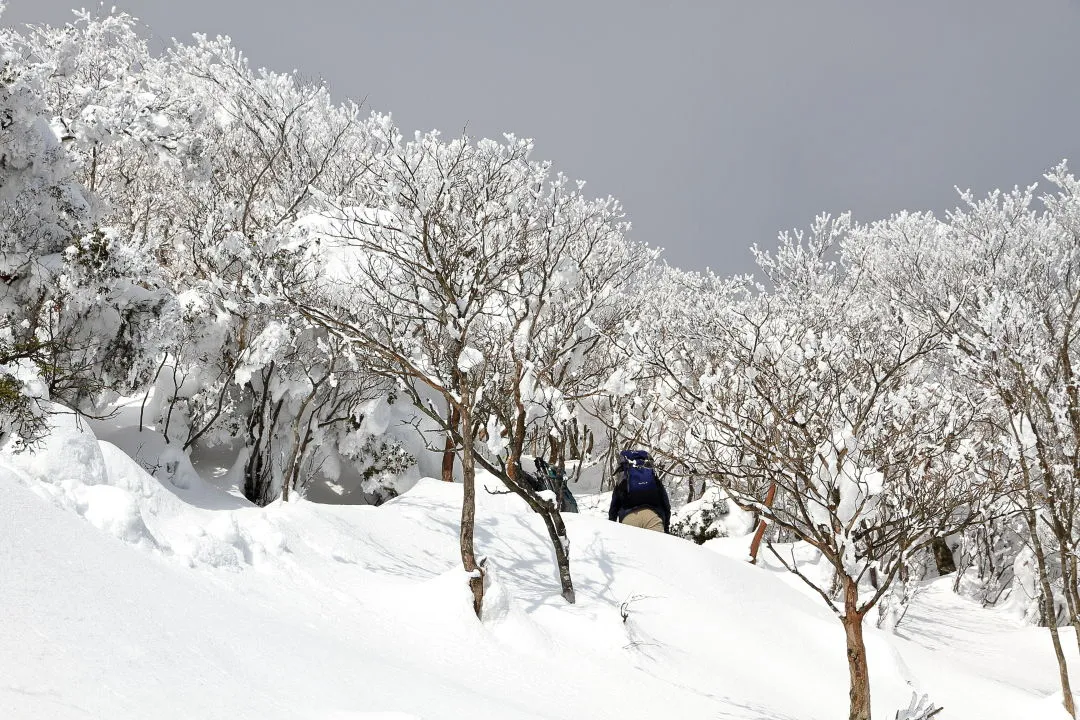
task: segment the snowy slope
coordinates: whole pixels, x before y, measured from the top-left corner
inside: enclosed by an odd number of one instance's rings
[[[476,718],[719,718],[735,720],[821,720],[846,716],[847,675],[841,628],[822,603],[788,582],[788,578],[671,537],[628,528],[586,515],[568,517],[578,605],[562,602],[543,527],[514,496],[480,493],[476,544],[492,568],[483,624],[474,618],[455,547],[461,487],[428,480],[383,508],[293,503],[258,509],[198,478],[175,457],[159,482],[111,443],[101,442],[69,416],[59,418],[49,447],[35,456],[0,456],[0,648],[0,718],[285,718],[386,720]],[[945,720],[1062,717],[1054,702],[1049,644],[1038,630],[1007,627],[936,588],[913,613],[908,640],[870,632],[869,643],[876,717],[889,718],[918,688],[946,706]],[[953,608],[938,620],[934,608]],[[133,438],[112,438],[134,448]]]

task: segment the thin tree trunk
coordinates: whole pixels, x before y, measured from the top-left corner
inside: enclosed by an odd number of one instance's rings
[[[455,443],[453,437],[453,432],[458,426],[460,419],[458,411],[456,407],[451,407],[449,414],[449,423],[451,431],[447,433],[443,454],[441,470],[441,479],[445,482],[453,482],[453,475],[456,453]]]
[[[284,502],[288,502],[291,488],[295,480],[299,475],[302,458],[303,443],[300,429],[303,417],[318,390],[320,383],[314,383],[311,392],[305,397],[293,419],[291,430],[292,438],[292,446],[289,458],[285,466],[282,484],[282,498]],[[310,432],[311,417],[307,420],[304,434],[305,438]]]
[[[1047,576],[1045,552],[1038,535],[1037,520],[1034,510],[1029,506],[1025,511],[1025,518],[1027,522],[1037,563],[1040,585],[1043,596],[1043,606],[1047,624],[1051,637],[1058,665],[1060,682],[1063,693],[1063,704],[1066,711],[1074,719],[1076,716],[1067,665],[1058,630],[1052,590]]]
[[[300,433],[300,414],[306,412],[309,403],[306,401],[301,407],[300,412],[294,421],[293,430],[293,447],[283,480],[282,498],[285,502],[289,502],[289,494],[292,489],[300,489],[302,485],[299,481],[303,462],[309,445],[313,437],[312,426],[316,418],[315,411],[310,414],[304,426],[304,433]]]
[[[1075,639],[1080,650],[1080,621],[1078,621],[1078,609],[1080,605],[1077,600],[1075,578],[1075,562],[1068,550],[1065,542],[1059,532],[1059,528],[1055,526],[1054,531],[1058,544],[1061,562],[1063,594],[1066,602],[1069,623],[1074,629]]]
[[[751,543],[750,550],[750,564],[756,564],[758,554],[763,537],[767,527],[767,522],[763,516],[759,521],[758,526]],[[777,485],[773,481],[768,489],[765,501],[766,508],[771,508],[775,499]]]
[[[579,434],[580,430],[576,418],[569,424],[573,430],[567,430],[567,437],[569,445],[569,458],[575,460],[580,460],[581,456],[579,444]]]
[[[460,412],[462,448],[463,499],[459,539],[463,568],[469,575],[469,586],[473,595],[474,613],[481,620],[484,589],[483,569],[478,566],[475,555],[474,544],[475,504],[476,493],[475,482],[475,470],[473,440],[473,431],[469,406],[470,398],[469,394],[463,392]]]
[[[166,414],[164,425],[162,432],[166,444],[170,444],[169,435],[169,430],[171,422],[171,418],[173,410],[178,399],[177,395],[179,391],[180,384],[177,382],[178,366],[178,362],[174,364],[172,372],[174,390],[169,403],[169,408]],[[187,450],[187,443],[185,443],[184,449]]]
[[[556,466],[560,465],[560,457],[562,453],[562,441],[554,437],[549,435],[549,454],[548,461],[549,465]]]
[[[1064,547],[1062,551],[1063,567],[1067,564],[1068,570],[1065,581],[1065,592],[1067,598],[1071,598],[1070,609],[1070,618],[1074,631],[1074,637],[1080,652],[1080,594],[1077,587],[1077,560],[1074,553],[1065,554]]]
[[[1065,527],[1060,521],[1056,521],[1055,534],[1059,540],[1063,575],[1064,592],[1069,603],[1070,620],[1074,630],[1074,636],[1080,651],[1080,591],[1076,553],[1067,551],[1070,544],[1076,549],[1072,539],[1072,521]],[[1071,334],[1077,317],[1070,312],[1071,317],[1062,336],[1063,342],[1058,354],[1058,358],[1063,370],[1064,386],[1068,395],[1069,401],[1067,405],[1069,422],[1074,438],[1080,437],[1080,388],[1071,361]],[[1080,482],[1080,469],[1074,457],[1070,490],[1074,491]],[[1070,520],[1074,514],[1066,512]],[[1074,509],[1076,504],[1069,503]],[[1074,301],[1073,308],[1077,307]]]
[[[871,720],[870,688],[867,658],[863,634],[863,617],[858,611],[858,590],[857,583],[845,573],[842,578],[845,610],[841,620],[845,629],[850,686],[849,695],[849,720]]]
[[[570,571],[569,560],[569,542],[565,526],[558,508],[554,507],[551,511],[541,513],[549,532],[556,558],[563,598],[572,605],[576,602],[576,596]]]
[[[306,433],[300,443],[299,451],[295,456],[289,476],[287,479],[288,487],[298,490],[304,489],[308,483],[300,483],[302,465],[307,454],[307,450],[314,436],[311,427],[315,417],[313,413],[307,425]],[[287,502],[289,497],[286,494],[283,499]]]

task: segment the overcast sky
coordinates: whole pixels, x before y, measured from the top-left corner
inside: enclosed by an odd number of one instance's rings
[[[710,267],[723,274],[753,270],[750,244],[773,248],[778,230],[807,226],[818,212],[852,210],[858,219],[873,220],[904,208],[942,211],[956,204],[955,186],[982,191],[1038,181],[1043,171],[1063,158],[1080,159],[1080,0],[702,0],[695,2],[512,0],[397,1],[329,0],[119,0],[116,5],[143,20],[159,44],[197,32],[229,35],[256,65],[325,79],[338,97],[367,98],[368,107],[392,113],[402,130],[431,129],[498,138],[504,131],[536,139],[536,156],[587,182],[591,193],[621,198],[634,225],[634,238],[666,248],[669,263],[689,268]],[[2,23],[66,22],[78,0],[10,0]]]

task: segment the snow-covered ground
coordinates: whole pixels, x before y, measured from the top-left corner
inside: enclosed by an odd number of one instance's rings
[[[488,561],[490,583],[482,623],[474,617],[456,549],[461,487],[427,479],[384,507],[318,505],[303,501],[257,509],[224,488],[229,476],[202,478],[152,434],[98,430],[108,443],[70,416],[59,416],[50,445],[35,455],[0,457],[0,718],[243,718],[309,720],[704,718],[731,720],[830,720],[847,716],[847,672],[841,626],[819,599],[768,563],[753,568],[741,560],[746,539],[715,540],[702,547],[671,537],[606,522],[602,496],[581,498],[588,511],[568,518],[578,604],[562,601],[544,527],[515,496],[480,492],[476,544]],[[1055,697],[1056,671],[1046,633],[952,595],[946,579],[923,591],[895,636],[868,630],[875,717],[890,718],[917,690],[945,707],[941,720],[1013,720],[1066,718]],[[1076,666],[1076,643],[1068,634],[1064,642]],[[138,463],[161,466],[156,480]]]

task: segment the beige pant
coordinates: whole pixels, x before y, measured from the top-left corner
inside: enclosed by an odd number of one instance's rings
[[[640,508],[627,514],[621,522],[631,526],[655,531],[664,532],[664,528],[662,519],[654,510],[647,508]]]

